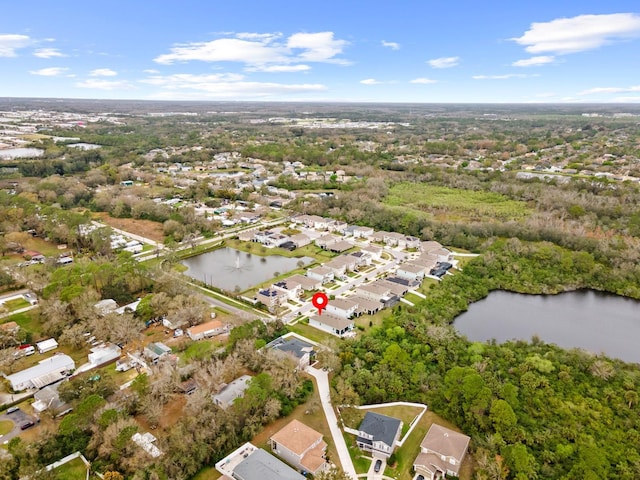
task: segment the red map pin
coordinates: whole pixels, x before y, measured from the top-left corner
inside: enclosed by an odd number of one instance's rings
[[[312,303],[318,310],[318,314],[320,315],[322,314],[322,310],[326,308],[329,300],[326,294],[322,292],[318,292],[313,295],[312,299]]]

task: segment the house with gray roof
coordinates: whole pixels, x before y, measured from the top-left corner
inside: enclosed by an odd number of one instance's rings
[[[212,399],[215,404],[221,408],[225,409],[232,405],[235,400],[244,396],[244,393],[249,387],[252,377],[248,375],[244,375],[227,384],[224,384],[217,394],[213,395]]]
[[[256,449],[240,462],[233,470],[233,478],[237,480],[305,480],[305,477],[274,456],[261,449]]]
[[[384,415],[372,412],[367,412],[358,429],[358,435],[356,441],[358,447],[364,451],[369,452],[375,457],[388,458],[393,452],[402,430],[402,421],[398,419]]]
[[[299,369],[303,369],[310,364],[315,355],[314,345],[300,337],[292,334],[287,334],[276,339],[265,346],[267,348],[291,357],[296,361]]]
[[[65,354],[56,354],[51,357],[41,361],[34,366],[10,375],[4,375],[15,392],[33,388],[38,389],[61,380],[71,373],[75,368],[75,364],[72,358]]]

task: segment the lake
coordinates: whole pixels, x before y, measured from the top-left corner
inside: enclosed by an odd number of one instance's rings
[[[44,150],[35,148],[13,148],[11,149],[0,150],[0,159],[6,160],[10,160],[18,158],[31,158],[43,156]]]
[[[454,324],[457,331],[472,341],[484,342],[494,339],[499,343],[514,339],[530,341],[534,334],[546,343],[553,343],[564,348],[581,348],[594,353],[601,353],[629,362],[640,363],[640,350],[636,344],[640,335],[640,301],[614,295],[588,290],[551,295],[525,295],[502,291],[491,292],[487,298],[470,305],[469,310],[456,318]]]
[[[291,258],[277,255],[261,256],[240,251],[227,247],[186,259],[180,263],[188,267],[186,275],[214,286],[229,291],[234,291],[238,286],[242,292],[276,276],[298,268],[298,262],[302,261],[305,266],[316,261],[311,257]]]

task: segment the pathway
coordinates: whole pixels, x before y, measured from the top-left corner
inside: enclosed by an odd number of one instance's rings
[[[331,402],[328,375],[326,371],[317,369],[310,366],[305,370],[315,378],[319,395],[328,425],[330,429],[343,471],[352,479],[356,479],[357,475],[344,438],[341,430]]]

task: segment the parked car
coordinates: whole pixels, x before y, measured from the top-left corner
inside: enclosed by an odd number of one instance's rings
[[[382,462],[379,458],[378,460],[376,460],[374,467],[374,472],[376,473],[380,472],[382,464]]]
[[[35,425],[35,422],[31,421],[26,421],[28,422],[24,423],[20,426],[21,430],[25,430]]]
[[[422,475],[418,475],[416,478],[416,480],[424,480],[424,476]]]
[[[18,408],[20,407],[14,406],[12,407],[11,407],[6,410],[6,414],[10,414],[15,412],[21,409]]]

